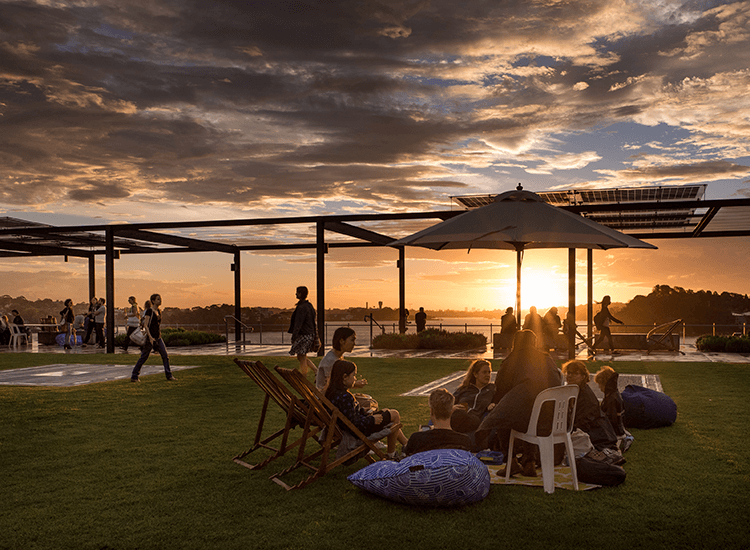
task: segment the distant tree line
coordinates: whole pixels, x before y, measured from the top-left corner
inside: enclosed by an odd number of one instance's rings
[[[724,325],[734,325],[737,319],[731,313],[742,313],[750,311],[750,298],[746,295],[726,292],[698,291],[658,284],[647,296],[639,295],[626,304],[614,304],[609,308],[616,317],[631,325],[650,325],[663,323],[678,319],[689,325],[711,324]],[[167,307],[163,311],[163,323],[170,325],[224,325],[226,317],[231,327],[233,322],[229,317],[235,314],[234,306],[229,304],[184,308]],[[50,315],[57,317],[63,308],[63,300],[46,299],[31,301],[22,296],[15,298],[3,294],[0,298],[0,314],[10,314],[11,309],[17,309],[26,321],[32,323]],[[294,308],[254,307],[242,307],[240,321],[255,328],[262,324],[267,326],[274,325],[286,330]],[[346,309],[330,309],[325,312],[327,321],[362,323],[367,315],[372,314],[377,321],[398,321],[398,308],[369,308],[354,307]],[[429,318],[442,318],[456,316],[478,316],[488,318],[500,317],[505,310],[472,311],[434,310],[426,309]],[[74,305],[75,313],[85,313],[89,307],[87,301]],[[586,315],[586,305],[576,307],[576,319],[584,319]],[[125,318],[122,308],[117,308],[117,322],[124,322]],[[560,307],[561,316],[565,316],[566,308]],[[594,312],[598,311],[599,306],[594,304]],[[410,312],[410,320],[415,312]]]

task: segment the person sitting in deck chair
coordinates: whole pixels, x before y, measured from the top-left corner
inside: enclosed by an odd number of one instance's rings
[[[350,391],[356,382],[357,366],[352,361],[338,360],[333,364],[329,384],[325,395],[337,409],[353,423],[364,435],[368,436],[383,430],[391,424],[400,424],[400,416],[398,411],[394,409],[384,409],[371,412],[359,407],[354,396]],[[396,458],[396,443],[406,445],[407,440],[400,428],[390,432],[387,437],[387,457]]]

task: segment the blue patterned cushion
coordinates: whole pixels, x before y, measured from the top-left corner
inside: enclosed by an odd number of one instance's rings
[[[490,476],[487,466],[468,451],[452,449],[439,449],[414,454],[398,462],[382,461],[370,465],[347,477],[353,484],[369,492],[397,502],[429,506],[452,506],[465,505],[480,501],[486,497],[490,488]]]

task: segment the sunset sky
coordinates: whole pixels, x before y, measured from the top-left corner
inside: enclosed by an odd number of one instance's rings
[[[54,224],[98,224],[440,210],[452,208],[450,196],[505,192],[520,183],[529,191],[707,183],[708,199],[750,197],[750,2],[684,1],[428,0],[253,1],[189,0],[0,0],[0,215]],[[750,294],[750,238],[652,241],[660,250],[595,251],[595,299],[609,293],[615,301],[626,301],[658,284]],[[407,308],[495,309],[514,305],[516,255],[506,251],[438,252],[408,248],[406,278]],[[116,305],[123,308],[130,293],[143,302],[151,292],[161,292],[165,306],[185,307],[233,302],[232,257],[220,253],[126,256],[116,262]],[[326,256],[327,306],[398,305],[397,251],[375,248],[334,250]],[[312,252],[243,253],[243,306],[293,306],[295,285],[308,284],[315,300],[315,259]],[[0,259],[0,295],[86,300],[88,265],[83,259]],[[524,258],[524,306],[567,304],[567,251],[530,251]],[[315,230],[265,227],[232,234],[200,230],[195,236],[248,244],[310,240]],[[423,222],[368,227],[399,238],[426,226]],[[585,251],[580,251],[578,302],[585,301]],[[104,294],[104,259],[97,266],[97,293]]]

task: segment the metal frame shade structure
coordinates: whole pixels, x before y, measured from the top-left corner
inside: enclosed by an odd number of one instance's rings
[[[521,271],[523,252],[528,249],[567,248],[571,251],[569,255],[569,309],[575,316],[575,248],[592,249],[633,248],[656,249],[657,247],[570,212],[544,202],[539,195],[522,189],[520,184],[517,189],[496,196],[490,204],[467,211],[457,216],[394,242],[389,246],[419,246],[436,250],[453,249],[499,249],[516,251],[516,313],[519,326],[521,321]],[[569,337],[569,355],[573,357],[573,333]]]
[[[88,259],[88,297],[95,294],[95,257],[105,255],[108,319],[114,320],[114,261],[122,254],[154,254],[213,251],[232,254],[235,279],[235,316],[240,319],[240,251],[316,250],[317,264],[318,323],[324,322],[325,298],[324,257],[329,248],[387,246],[397,239],[354,225],[356,223],[408,220],[446,220],[466,214],[464,210],[440,210],[442,211],[382,214],[333,215],[306,217],[266,218],[69,226],[56,226],[0,216],[0,258],[28,258],[46,256],[77,257]],[[666,239],[750,237],[750,198],[708,200],[703,198],[706,185],[702,185],[696,190],[679,186],[657,186],[646,188],[553,191],[539,193],[540,197],[564,210],[593,219],[640,239]],[[308,230],[303,237],[277,242],[259,243],[252,233],[243,232],[242,228],[267,225],[287,226],[301,223],[315,227],[313,243]],[[456,202],[467,208],[491,204],[494,195],[451,197]],[[399,249],[399,308],[405,309],[405,257],[403,245]],[[325,230],[345,236],[351,240],[328,242],[324,241]],[[591,268],[592,249],[589,248],[589,323],[592,317]],[[206,231],[205,238],[201,238],[201,229]],[[235,333],[239,333],[239,324],[235,324]],[[218,228],[233,228],[223,232]]]

